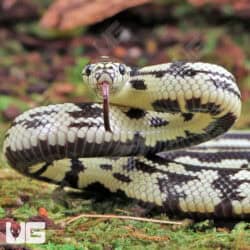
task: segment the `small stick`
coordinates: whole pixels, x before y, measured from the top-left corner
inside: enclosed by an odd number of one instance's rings
[[[67,225],[81,218],[100,218],[113,219],[113,218],[117,219],[130,220],[134,220],[139,221],[156,223],[163,224],[179,225],[183,225],[184,223],[181,221],[168,221],[164,220],[154,219],[139,217],[129,216],[119,215],[105,214],[107,215],[95,214],[82,214],[70,219],[66,222],[66,226]]]

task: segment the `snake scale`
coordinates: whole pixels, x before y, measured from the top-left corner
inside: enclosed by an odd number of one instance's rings
[[[82,189],[97,182],[112,192],[122,191],[129,197],[160,208],[168,214],[180,214],[193,217],[234,218],[250,218],[250,133],[242,132],[225,133],[239,117],[241,109],[241,97],[234,76],[221,66],[199,62],[174,62],[140,68],[132,68],[121,63],[109,61],[102,61],[85,66],[82,72],[84,82],[95,92],[98,101],[94,103],[83,103],[79,104],[67,103],[34,108],[25,112],[16,118],[6,134],[3,150],[9,164],[19,172],[30,177],[64,186]]]

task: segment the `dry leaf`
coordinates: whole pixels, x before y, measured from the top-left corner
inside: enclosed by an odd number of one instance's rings
[[[124,10],[128,8],[144,4],[153,0],[131,0],[127,1],[121,0],[111,0],[107,1],[99,0],[57,0],[51,6],[48,10],[43,17],[41,21],[41,25],[46,28],[55,28],[61,30],[67,30],[82,26],[93,24],[99,22]]]

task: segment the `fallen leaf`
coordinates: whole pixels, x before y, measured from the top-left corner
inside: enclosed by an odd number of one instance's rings
[[[38,211],[38,215],[48,217],[48,213],[46,209],[47,208],[41,207],[40,207]]]
[[[52,28],[62,30],[69,30],[74,28],[88,25],[93,24],[99,22],[120,12],[128,8],[129,8],[153,1],[151,0],[132,0],[128,1],[120,0],[111,0],[107,1],[99,0],[56,0],[44,15],[41,21],[41,25],[45,28]]]
[[[217,227],[217,232],[226,233],[230,232],[229,228],[223,227],[219,227],[218,229]]]

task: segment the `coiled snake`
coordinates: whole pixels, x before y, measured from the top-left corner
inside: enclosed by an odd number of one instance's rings
[[[240,115],[241,106],[240,93],[233,75],[220,66],[206,63],[175,62],[134,69],[120,63],[104,61],[99,63],[87,65],[83,70],[83,79],[95,92],[100,103],[87,103],[77,104],[67,103],[34,108],[17,117],[6,134],[4,145],[4,153],[10,165],[22,174],[41,180],[81,189],[98,182],[113,192],[121,190],[129,197],[160,207],[167,213],[181,213],[189,216],[250,218],[250,134],[242,132],[228,133],[221,137],[194,147],[183,149],[206,141],[221,135],[231,127]]]

